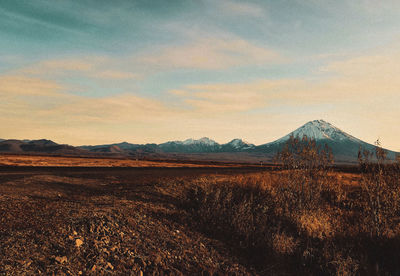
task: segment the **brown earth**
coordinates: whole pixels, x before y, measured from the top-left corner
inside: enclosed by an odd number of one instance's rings
[[[319,179],[319,192],[314,192],[312,198],[305,197],[301,209],[297,201],[300,195],[297,183],[304,176],[300,170],[275,171],[275,167],[264,167],[247,165],[199,162],[188,163],[168,161],[142,161],[106,158],[89,158],[33,156],[2,156],[4,162],[0,169],[0,275],[297,275],[398,275],[399,270],[397,260],[400,242],[400,221],[397,214],[399,208],[386,205],[395,216],[387,216],[380,237],[373,236],[368,194],[361,184],[364,176],[351,167],[335,168]],[[388,176],[387,183],[398,183],[397,171]],[[399,202],[397,198],[386,202]]]
[[[170,275],[251,274],[255,273],[238,252],[216,239],[211,238],[195,229],[192,217],[181,205],[179,197],[184,183],[202,176],[216,173],[214,169],[205,168],[191,169],[151,168],[136,169],[132,168],[50,168],[1,167],[0,175],[0,275],[115,275],[119,274],[132,275]],[[249,172],[244,169],[220,169],[217,176],[221,177]]]

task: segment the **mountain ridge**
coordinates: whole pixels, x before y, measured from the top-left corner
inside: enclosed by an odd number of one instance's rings
[[[37,140],[0,140],[0,152],[29,153],[36,152],[60,154],[96,154],[122,156],[127,156],[137,158],[186,158],[193,159],[198,158],[213,161],[217,161],[222,158],[225,161],[230,158],[236,160],[245,159],[253,162],[266,161],[271,161],[276,154],[291,136],[301,138],[304,136],[315,139],[316,143],[322,146],[326,144],[331,148],[336,162],[343,162],[352,163],[357,162],[358,152],[360,148],[369,150],[370,152],[374,152],[375,146],[359,139],[343,131],[330,123],[323,120],[314,120],[308,122],[286,135],[274,141],[256,146],[237,137],[226,143],[221,144],[207,137],[196,139],[191,138],[181,141],[170,141],[158,144],[151,143],[145,144],[134,144],[127,142],[99,145],[90,145],[74,147],[67,145],[60,145],[50,140],[43,139]],[[386,148],[389,159],[394,159],[397,153]]]

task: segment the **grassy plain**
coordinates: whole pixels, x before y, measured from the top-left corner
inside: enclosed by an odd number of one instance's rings
[[[174,168],[183,167],[243,167],[243,164],[233,163],[212,162],[202,161],[189,161],[167,160],[141,160],[126,158],[114,158],[84,157],[68,156],[34,155],[3,154],[4,155],[0,155],[0,166],[15,166],[38,167],[169,167],[176,167]],[[252,165],[248,164],[247,167],[249,166],[258,167],[258,165]]]

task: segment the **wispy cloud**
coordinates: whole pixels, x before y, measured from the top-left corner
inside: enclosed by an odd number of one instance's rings
[[[189,85],[182,88],[177,94],[175,90],[169,92],[175,95],[181,96],[187,104],[193,107],[193,108],[206,114],[224,114],[228,113],[249,111],[270,106],[283,97],[282,93],[287,93],[287,91],[293,89],[301,82],[297,80],[260,80],[256,81],[243,83],[219,83],[211,84]]]
[[[42,76],[46,77],[53,76],[63,76],[73,74],[79,74],[81,77],[112,80],[137,79],[141,77],[139,73],[135,73],[125,70],[118,69],[118,63],[120,63],[117,59],[113,59],[108,57],[104,57],[98,56],[99,57],[70,58],[47,60],[16,70],[17,73],[22,74],[26,74],[34,76]]]
[[[221,0],[222,1],[215,2],[220,8],[224,13],[232,16],[245,15],[255,17],[260,17],[265,15],[265,9],[260,6],[254,3],[245,2],[241,1]]]
[[[159,70],[164,69],[198,69],[213,70],[226,69],[239,66],[244,66],[266,64],[274,64],[282,62],[285,60],[278,52],[272,49],[253,44],[248,41],[238,38],[230,38],[226,39],[222,38],[213,37],[200,39],[181,45],[169,46],[161,49],[157,52],[145,53],[139,57],[135,58],[135,60],[146,67],[151,67]]]
[[[21,95],[44,96],[55,95],[59,95],[59,91],[63,88],[55,82],[50,81],[46,81],[39,78],[28,77],[21,75],[4,75],[0,77],[0,95],[3,97],[8,97]]]

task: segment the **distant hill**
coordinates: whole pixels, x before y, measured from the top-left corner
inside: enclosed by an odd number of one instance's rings
[[[47,154],[70,155],[77,155],[88,154],[88,151],[83,150],[69,145],[64,145],[58,144],[50,140],[43,139],[37,140],[15,140],[9,139],[11,140],[4,140],[0,141],[0,152],[5,153],[33,154]]]

